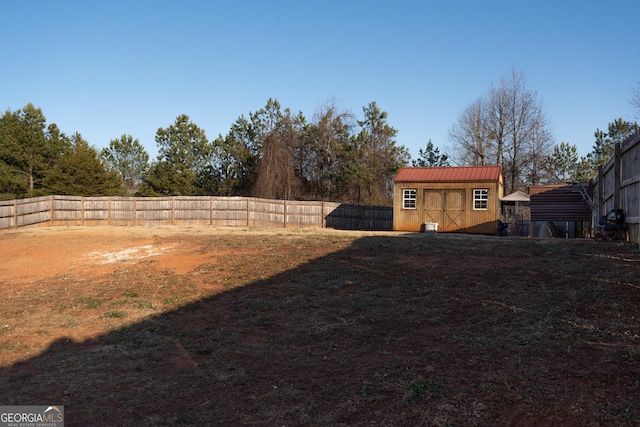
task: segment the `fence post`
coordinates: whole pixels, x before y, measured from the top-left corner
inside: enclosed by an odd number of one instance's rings
[[[614,166],[613,164],[614,172],[614,209],[622,208],[620,205],[621,175],[621,163],[620,159],[621,157],[621,150],[620,143],[615,143],[614,148]]]
[[[172,211],[171,224],[174,225],[175,225],[175,197],[172,197]]]
[[[250,201],[249,198],[245,198],[246,200],[247,219],[247,227],[250,227],[250,209],[249,205]]]
[[[604,180],[603,167],[601,164],[598,168],[598,218],[604,215],[605,206],[604,201]]]
[[[13,216],[14,226],[17,230],[18,226],[18,212],[17,203],[17,199],[14,199]]]
[[[213,202],[213,198],[211,195],[210,200],[209,213],[210,221],[209,225],[212,226],[213,224],[213,208],[214,204]]]
[[[283,216],[283,228],[286,228],[287,226],[287,202],[285,199],[283,202],[284,213]]]

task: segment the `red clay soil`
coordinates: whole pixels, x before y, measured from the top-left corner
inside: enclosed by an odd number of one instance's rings
[[[0,304],[0,405],[64,404],[67,426],[221,425],[354,426],[615,426],[640,424],[640,257],[636,245],[586,240],[545,240],[438,234],[366,233],[331,231],[249,230],[196,227],[73,227],[27,229],[0,233],[0,289],[5,297]]]

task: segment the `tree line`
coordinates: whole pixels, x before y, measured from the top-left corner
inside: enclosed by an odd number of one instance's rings
[[[67,135],[53,123],[48,124],[42,110],[30,104],[16,111],[7,110],[0,118],[0,200],[56,194],[83,196],[179,196],[200,195],[249,196],[273,199],[304,200],[325,200],[355,204],[388,205],[392,202],[394,176],[402,166],[424,167],[458,165],[502,165],[506,194],[532,185],[576,181],[588,181],[613,154],[614,145],[638,130],[638,124],[618,119],[609,124],[607,131],[595,130],[593,151],[582,157],[578,156],[577,147],[566,142],[553,146],[552,134],[538,94],[527,88],[523,73],[514,70],[494,87],[463,110],[449,132],[451,145],[443,154],[430,140],[413,160],[407,149],[396,142],[397,130],[388,124],[388,114],[374,102],[362,108],[361,118],[341,109],[332,100],[321,106],[308,121],[302,112],[294,113],[270,98],[263,108],[237,118],[226,134],[209,141],[204,130],[182,113],[167,128],[158,128],[155,138],[159,154],[153,161],[137,138],[124,134],[110,141],[108,146],[99,151],[78,133]]]
[[[99,151],[78,133],[68,136],[54,124],[47,124],[42,110],[30,104],[19,110],[5,112],[0,119],[0,194],[3,199],[21,198],[52,194],[88,196],[122,195],[151,196],[222,195],[250,196],[275,199],[328,200],[361,204],[389,204],[392,196],[392,179],[396,172],[411,160],[407,148],[396,143],[397,130],[388,124],[387,115],[374,101],[363,108],[362,119],[341,110],[332,101],[323,105],[309,122],[301,112],[295,113],[281,107],[277,100],[269,99],[264,107],[246,116],[242,115],[231,125],[229,132],[210,141],[204,130],[183,114],[178,116],[173,124],[157,130],[155,138],[159,154],[153,162],[137,138],[126,134],[110,141],[109,146]]]
[[[543,109],[543,102],[538,93],[528,88],[523,73],[514,68],[510,74],[502,77],[488,92],[466,107],[450,130],[449,134],[452,144],[450,156],[455,163],[465,165],[502,165],[506,195],[517,190],[525,191],[531,185],[571,182],[586,182],[597,174],[599,165],[604,165],[613,155],[615,144],[623,141],[639,129],[638,125],[619,118],[609,124],[607,132],[597,129],[594,134],[594,143],[592,151],[581,157],[578,153],[577,146],[564,141],[554,146],[550,124]],[[632,102],[640,111],[639,92],[635,92]]]

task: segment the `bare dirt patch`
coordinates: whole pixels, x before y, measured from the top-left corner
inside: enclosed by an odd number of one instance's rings
[[[222,229],[202,227],[104,228],[71,227],[0,232],[0,288],[4,297],[0,305],[0,404],[64,404],[68,426],[157,425],[375,425],[494,426],[560,425],[567,426],[636,425],[640,420],[640,325],[637,312],[640,301],[640,255],[634,245],[583,240],[544,240],[452,235],[311,231]]]

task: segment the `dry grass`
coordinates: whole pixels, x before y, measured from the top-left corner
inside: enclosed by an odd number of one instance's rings
[[[640,304],[640,256],[635,245],[580,240],[537,240],[451,235],[320,233],[197,232],[153,235],[153,247],[182,248],[186,255],[168,268],[170,252],[114,264],[109,271],[85,269],[21,285],[19,293],[12,292],[12,283],[0,283],[8,296],[0,306],[0,402],[4,404],[63,404],[69,426],[156,425],[309,425],[457,426],[558,425],[568,426],[635,425],[640,421],[640,326],[637,315]],[[9,236],[16,245],[25,237],[19,234]]]

